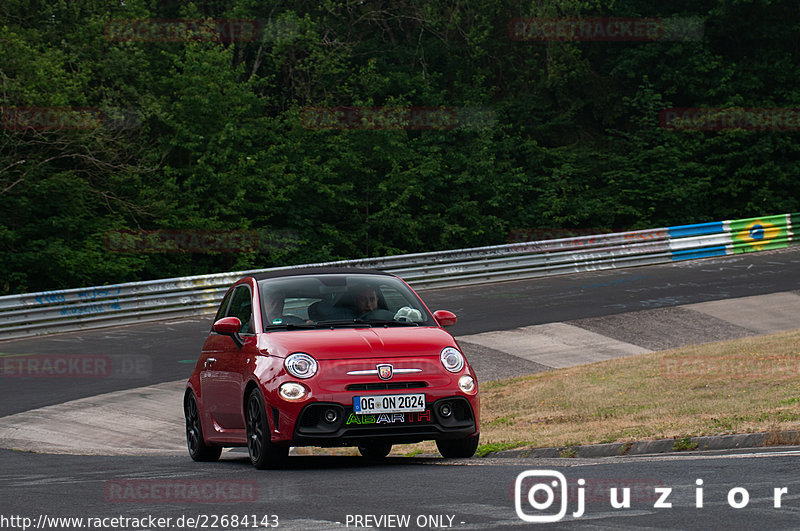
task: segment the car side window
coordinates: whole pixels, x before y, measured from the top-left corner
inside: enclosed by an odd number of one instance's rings
[[[235,290],[229,290],[226,294],[220,305],[216,315],[214,319],[214,322],[226,316],[226,311],[229,305],[232,295]]]
[[[253,334],[252,304],[252,298],[249,286],[243,285],[236,288],[233,294],[230,305],[226,313],[226,317],[238,317],[242,324],[240,329],[240,333],[245,334]]]

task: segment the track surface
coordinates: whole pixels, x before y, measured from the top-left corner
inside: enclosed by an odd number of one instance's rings
[[[567,504],[569,514],[577,510],[577,480],[585,479],[585,513],[558,523],[557,528],[584,529],[796,529],[800,506],[800,479],[796,472],[800,449],[735,453],[721,455],[586,459],[473,459],[465,461],[395,458],[372,464],[361,458],[337,457],[292,458],[289,470],[255,471],[246,460],[246,454],[210,464],[194,463],[185,458],[85,457],[20,454],[1,450],[0,492],[5,493],[0,515],[21,515],[37,521],[39,516],[86,517],[170,518],[233,515],[276,515],[280,529],[316,530],[366,528],[353,525],[355,516],[387,517],[393,515],[410,517],[409,526],[369,525],[385,529],[404,527],[412,529],[449,528],[460,530],[516,529],[531,528],[516,515],[514,483],[519,473],[531,470],[553,470],[563,473],[570,487]],[[630,508],[610,508],[610,487],[630,487]],[[179,485],[204,484],[212,481],[216,487],[204,495],[171,495]],[[745,488],[750,498],[746,508],[733,509],[727,499],[733,488]],[[525,489],[519,506],[529,515],[555,514],[560,506],[560,498],[546,511],[537,512],[527,501]],[[659,497],[654,488],[672,488],[666,501],[672,507],[653,507]],[[697,479],[703,480],[703,507],[697,508]],[[787,488],[777,509],[774,505],[774,488]],[[434,516],[443,526],[430,525]]]
[[[591,331],[593,319],[644,310],[666,309],[681,305],[800,289],[800,248],[713,259],[561,276],[470,287],[422,291],[421,295],[431,309],[450,309],[459,316],[459,323],[448,330],[458,337],[484,332],[508,330],[525,326],[583,320],[583,326]],[[188,378],[210,327],[210,318],[145,324],[0,342],[0,354],[106,355],[119,375],[108,378],[3,378],[0,393],[0,417],[24,411],[109,392]],[[504,372],[492,373],[488,379],[477,366],[481,380],[505,377],[515,374],[535,372],[547,367],[513,359],[479,345],[465,345],[469,359],[477,359],[470,350],[477,350],[486,360],[487,371],[502,366],[510,367]],[[732,333],[724,337],[738,337]]]
[[[169,518],[232,515],[277,515],[280,529],[393,528],[399,520],[385,520],[391,515],[410,517],[409,528],[493,529],[530,527],[517,516],[513,488],[518,474],[527,470],[558,470],[565,475],[574,495],[578,478],[587,479],[585,515],[559,522],[557,527],[607,529],[647,527],[692,529],[725,528],[796,528],[800,507],[800,481],[796,473],[800,448],[659,457],[630,457],[568,460],[476,459],[461,461],[397,458],[375,463],[348,457],[293,457],[287,470],[260,472],[252,469],[241,451],[227,452],[220,463],[193,463],[185,455],[148,457],[44,455],[0,450],[0,528],[21,528],[8,517],[88,517]],[[763,322],[752,324],[744,314],[737,322],[716,319],[714,306],[699,306],[703,314],[685,308],[695,303],[800,290],[800,250],[786,250],[738,257],[422,292],[431,309],[448,308],[459,314],[460,323],[450,330],[463,341],[469,357],[479,359],[478,373],[503,377],[503,371],[533,372],[547,367],[480,344],[486,333],[539,325],[568,326],[653,350],[696,341],[699,333],[714,339],[767,331]],[[80,398],[188,378],[211,322],[207,318],[123,327],[0,343],[0,354],[107,355],[115,371],[111,378],[0,378],[0,417]],[[164,493],[190,483],[215,485],[209,497],[171,499]],[[614,509],[609,506],[609,488],[632,486],[631,508]],[[640,332],[666,322],[672,327],[686,320],[682,333],[664,339],[663,334],[645,338]],[[733,509],[726,496],[735,487],[747,488],[750,500],[746,508]],[[671,508],[655,508],[655,486],[672,487]],[[696,507],[696,479],[704,480],[704,506]],[[774,488],[786,488],[781,507],[774,507]],[[239,502],[225,497],[238,489],[251,497]],[[529,514],[539,514],[523,498],[519,505]],[[575,498],[569,498],[569,512],[576,510]],[[60,529],[78,527],[61,523]]]
[[[459,323],[450,330],[456,336],[546,323],[570,321],[644,310],[800,289],[800,249],[785,250],[626,269],[558,276],[548,278],[422,292],[423,297],[431,309],[448,308],[460,316]]]

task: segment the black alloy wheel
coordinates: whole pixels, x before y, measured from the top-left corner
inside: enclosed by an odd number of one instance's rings
[[[258,469],[275,468],[282,464],[288,455],[289,447],[273,445],[270,439],[269,425],[267,421],[263,399],[260,390],[256,388],[251,391],[248,398],[246,410],[246,425],[247,445],[251,463]]]
[[[186,424],[186,431],[187,445],[190,456],[193,460],[203,462],[214,461],[218,460],[222,451],[222,447],[206,445],[203,436],[202,426],[199,411],[195,397],[193,393],[189,392],[186,396],[184,402],[184,409]]]

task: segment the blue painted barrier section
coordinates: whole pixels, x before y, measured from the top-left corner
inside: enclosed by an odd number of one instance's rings
[[[724,232],[723,222],[710,222],[708,223],[694,224],[668,227],[669,234],[670,238],[679,238],[715,234]]]
[[[685,260],[718,256],[723,256],[727,254],[726,247],[724,246],[718,246],[701,249],[691,249],[675,251],[672,252],[672,260],[674,261]]]

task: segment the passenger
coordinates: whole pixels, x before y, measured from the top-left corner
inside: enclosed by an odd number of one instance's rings
[[[284,308],[286,296],[285,292],[276,290],[270,291],[264,293],[264,306],[267,318],[266,326],[272,325],[301,324],[312,323],[312,321],[303,319],[295,315],[284,313]]]
[[[283,313],[285,298],[285,293],[278,291],[270,291],[264,293],[265,297],[264,306],[267,318],[267,324],[281,324],[283,321]]]

